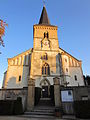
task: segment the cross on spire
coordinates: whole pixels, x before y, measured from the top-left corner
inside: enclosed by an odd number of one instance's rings
[[[45,6],[45,2],[46,4],[45,0],[43,0],[43,6]]]

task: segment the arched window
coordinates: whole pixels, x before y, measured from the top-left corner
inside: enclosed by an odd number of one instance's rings
[[[43,47],[42,42],[41,40],[41,49]]]
[[[50,75],[50,68],[48,64],[46,62],[42,67],[42,75]]]
[[[13,65],[15,65],[15,60],[13,60]]]
[[[48,56],[46,52],[43,57],[44,60],[48,60]]]
[[[46,52],[46,60],[48,60],[48,56]]]
[[[48,32],[44,32],[44,38],[47,37],[45,38],[49,38],[49,36]]]
[[[47,31],[47,38],[49,38],[49,35]]]
[[[21,75],[19,75],[19,78],[18,80],[20,83],[21,79]]]
[[[44,60],[48,60],[48,56],[46,52],[42,57],[41,55],[41,59]]]
[[[68,72],[68,68],[66,68],[66,72]]]
[[[24,65],[26,65],[26,60],[27,58],[26,57],[28,56],[24,55]]]
[[[67,62],[67,59],[65,59],[65,62]]]
[[[17,66],[19,63],[19,58],[17,58]]]
[[[75,81],[77,81],[77,76],[75,74],[74,79],[75,77]]]
[[[44,34],[44,39],[45,37],[45,32]]]
[[[21,57],[20,60],[21,58],[20,65],[22,65],[22,55]]]

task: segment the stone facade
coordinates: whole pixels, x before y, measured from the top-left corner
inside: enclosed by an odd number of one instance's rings
[[[12,58],[9,58],[8,61],[8,67],[7,72],[5,75],[3,85],[4,88],[20,88],[27,87],[27,79],[29,75],[31,79],[32,78],[35,79],[37,84],[34,85],[38,86],[37,80],[38,82],[39,79],[39,81],[43,78],[42,71],[42,66],[46,63],[49,65],[50,69],[50,75],[45,77],[51,81],[51,84],[53,84],[53,78],[56,76],[60,77],[61,81],[60,82],[61,85],[63,85],[67,84],[67,86],[83,86],[84,84],[82,69],[81,65],[81,61],[80,61],[73,57],[65,51],[58,47],[55,46],[59,46],[58,44],[57,33],[54,32],[57,32],[57,27],[53,28],[54,30],[49,30],[47,29],[51,29],[53,27],[40,26],[38,27],[38,31],[36,26],[34,26],[34,32],[37,34],[34,34],[34,48],[27,51]],[[42,50],[41,46],[41,42],[43,39],[43,35],[47,30],[49,34],[52,38],[49,38],[50,42],[50,49],[48,49],[48,46],[45,46]],[[47,60],[43,59],[43,56],[46,55],[46,53],[48,58]],[[21,81],[18,81],[19,77],[20,75],[21,77]],[[55,43],[57,44],[54,44],[53,39],[55,39],[56,40]],[[44,31],[44,32],[40,32],[42,31]],[[55,33],[55,35],[52,34]],[[37,35],[41,34],[40,35],[40,36]],[[53,35],[55,37],[53,38]],[[76,80],[75,78],[76,75]],[[40,31],[39,30],[40,27]],[[47,47],[47,51],[46,49]]]
[[[36,80],[35,86],[39,86],[39,84],[43,77],[45,77],[49,80],[52,85],[53,83],[53,78],[55,77],[59,77],[60,79],[60,83],[61,85],[74,86],[83,86],[84,84],[82,69],[81,64],[82,64],[81,61],[78,60],[62,49],[60,48],[59,47],[57,33],[57,26],[38,25],[34,25],[34,47],[33,49],[29,49],[29,50],[14,57],[8,59],[8,68],[4,78],[4,83],[3,87],[6,88],[19,88],[28,87],[28,83],[27,85],[28,80],[27,79],[29,75],[31,79],[32,78]],[[45,64],[49,65],[50,70],[50,74],[48,75],[42,75],[42,66]],[[44,34],[47,34],[48,32],[48,39],[46,36],[44,39]],[[19,76],[21,76],[21,80],[19,82]],[[47,59],[45,58],[47,55]]]

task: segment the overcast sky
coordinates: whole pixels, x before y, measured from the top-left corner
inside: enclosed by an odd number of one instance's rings
[[[80,60],[82,60],[82,64],[83,72],[86,76],[86,74],[90,75],[90,0],[46,0],[46,8],[49,18],[51,24],[53,25],[57,25],[58,27],[58,34],[59,46],[69,53],[75,57]],[[8,23],[8,27],[6,27],[6,29],[5,36],[3,37],[5,45],[5,48],[4,48],[0,46],[0,52],[1,50],[2,54],[0,54],[0,86],[2,85],[3,75],[3,74],[7,69],[8,65],[7,62],[7,58],[10,58],[20,53],[29,49],[29,48],[33,48],[33,25],[39,22],[39,20],[43,6],[43,0],[0,0],[0,19]]]

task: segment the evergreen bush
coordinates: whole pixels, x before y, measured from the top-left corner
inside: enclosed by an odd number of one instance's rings
[[[75,114],[77,118],[90,118],[90,100],[85,100],[83,101],[74,101],[74,106]]]

